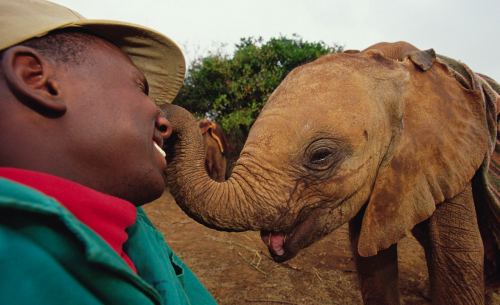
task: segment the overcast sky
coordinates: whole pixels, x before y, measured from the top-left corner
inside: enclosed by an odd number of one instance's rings
[[[243,37],[263,37],[265,41],[272,37],[277,37],[281,34],[291,38],[294,33],[299,35],[305,40],[311,42],[323,41],[330,45],[336,43],[348,49],[363,49],[378,42],[406,41],[421,49],[434,48],[437,53],[462,61],[475,71],[488,75],[500,82],[500,0],[494,0],[333,0],[329,1],[311,0],[254,0],[250,1],[228,0],[176,0],[51,0],[77,11],[88,19],[109,19],[130,22],[146,26],[161,32],[176,42],[184,51],[189,58],[215,49],[214,45],[227,44],[227,53],[232,54],[235,45]]]

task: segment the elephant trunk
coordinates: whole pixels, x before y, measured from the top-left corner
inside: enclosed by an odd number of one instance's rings
[[[166,140],[164,146],[167,156],[167,184],[176,202],[187,215],[206,226],[218,230],[231,231],[260,230],[262,225],[264,215],[260,215],[256,206],[258,200],[252,188],[238,172],[246,170],[241,166],[236,167],[232,175],[226,182],[217,182],[211,179],[205,169],[204,162],[204,146],[201,132],[195,119],[187,110],[175,105],[167,104],[160,107],[172,125],[173,131],[171,137]]]

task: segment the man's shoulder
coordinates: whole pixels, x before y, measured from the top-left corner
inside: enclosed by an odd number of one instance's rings
[[[20,304],[18,302],[44,304],[54,304],[64,294],[66,294],[64,290],[49,297],[44,291],[53,291],[53,287],[58,287],[57,282],[63,280],[67,285],[71,286],[72,279],[65,268],[49,253],[42,247],[21,232],[4,224],[0,223],[0,268],[2,271],[2,276],[9,280],[0,282],[0,303],[5,304]]]

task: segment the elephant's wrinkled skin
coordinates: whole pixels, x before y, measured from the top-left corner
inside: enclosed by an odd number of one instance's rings
[[[381,43],[364,51],[328,55],[292,71],[271,96],[252,128],[232,175],[225,183],[217,183],[204,174],[202,138],[194,118],[180,107],[169,105],[163,107],[174,129],[174,136],[167,141],[168,181],[171,191],[180,207],[194,219],[212,228],[231,231],[260,230],[274,259],[279,262],[292,258],[303,248],[308,246],[348,221],[350,226],[350,238],[358,269],[365,304],[399,304],[397,253],[397,242],[412,231],[424,247],[430,275],[431,295],[434,304],[483,304],[485,299],[484,276],[484,251],[475,210],[472,181],[488,150],[488,133],[480,93],[462,87],[450,73],[445,65],[435,58],[433,50],[420,52],[413,46],[402,42],[394,44]],[[497,244],[489,243],[488,248],[494,247],[496,261]]]
[[[226,169],[229,152],[229,147],[226,135],[219,126],[213,122],[205,118],[198,122],[202,133],[205,151],[205,168],[210,177],[215,181],[224,182],[226,179]]]

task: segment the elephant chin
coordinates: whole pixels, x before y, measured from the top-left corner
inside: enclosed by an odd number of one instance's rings
[[[301,222],[291,230],[288,232],[281,232],[261,231],[261,238],[267,246],[272,257],[278,263],[286,261],[296,256],[300,251],[302,249],[310,245],[318,239],[318,238],[314,232],[316,228],[315,225],[317,217],[316,216],[317,213],[311,213],[305,221]]]

